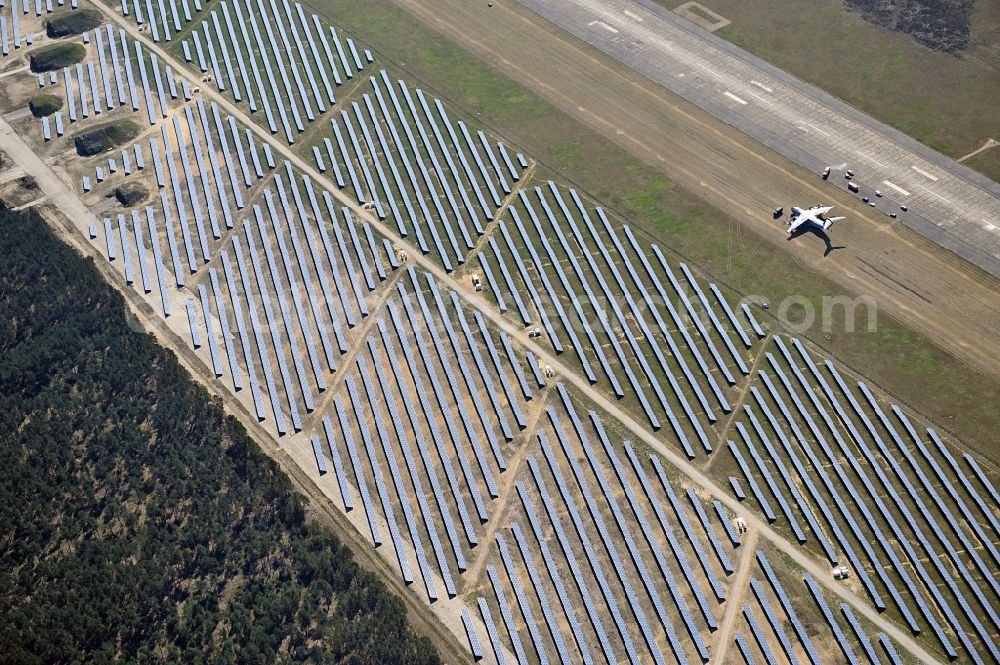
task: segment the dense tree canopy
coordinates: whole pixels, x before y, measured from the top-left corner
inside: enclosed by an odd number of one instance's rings
[[[16,215],[0,208],[0,471],[0,660],[5,663],[160,662],[183,663],[438,663],[432,645],[409,630],[402,602],[352,560],[351,554],[329,531],[305,520],[304,506],[279,468],[180,366],[173,355],[127,323],[122,297],[105,284],[93,265],[60,242],[36,215]]]

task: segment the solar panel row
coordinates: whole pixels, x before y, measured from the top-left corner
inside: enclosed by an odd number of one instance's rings
[[[483,620],[487,628],[487,632],[490,639],[491,645],[498,665],[506,665],[505,649],[501,641],[497,630],[488,606],[484,598],[478,597],[478,604]]]
[[[433,318],[416,278],[416,272],[411,269],[409,273],[419,307],[433,347],[440,362],[467,439],[475,457],[491,498],[497,498],[499,494],[491,468],[483,452],[479,435],[466,409],[464,395],[456,380],[449,353],[445,349]],[[466,456],[462,451],[465,444],[462,436],[450,418],[446,420],[452,441],[459,452],[459,460],[468,484],[473,487],[476,482]],[[418,344],[431,380],[442,413],[450,413],[448,399],[439,381],[436,373],[432,369],[431,359],[422,344]],[[473,496],[479,518],[483,522],[488,521],[488,512],[478,490]],[[420,325],[411,315],[410,321],[412,326]],[[446,322],[446,330],[450,330],[450,322]],[[402,283],[398,286],[402,294]]]
[[[670,525],[661,501],[655,493],[644,469],[630,443],[626,441],[624,448],[626,454],[645,494],[651,505],[662,530],[665,534],[671,549],[698,604],[700,610],[710,629],[714,630],[718,625],[713,609],[709,604],[696,575],[690,566],[686,556]]]
[[[767,485],[788,520],[789,524],[799,544],[806,542],[807,538],[784,494],[771,474],[764,458],[760,453],[742,422],[736,422],[736,428],[748,449],[760,473],[764,478]],[[774,462],[780,475],[788,486],[803,512],[810,516],[812,514],[807,505],[802,501],[794,482],[780,458],[775,456],[769,439],[761,431],[755,416],[749,406],[744,405],[744,410],[751,420],[767,451],[768,455]]]
[[[853,454],[847,460],[864,486],[882,518],[896,537],[901,539],[900,543],[911,560],[916,558],[911,552],[912,546],[893,516],[889,513],[880,493]],[[896,572],[903,581],[905,589],[909,589],[920,611],[931,626],[946,652],[951,653],[954,648],[938,622],[936,617],[917,589],[894,549],[887,547],[887,553],[896,568]],[[829,384],[820,372],[801,344],[796,338],[792,338],[792,343],[814,378],[818,382],[823,393],[830,402],[835,412],[856,442],[862,440],[855,426],[832,391]],[[853,453],[840,431],[831,420],[827,422],[834,438],[843,454]],[[913,632],[919,632],[920,628],[911,613],[907,619]],[[893,598],[903,605],[902,609],[905,617],[909,612],[902,598]],[[825,409],[821,415],[829,418]]]
[[[241,305],[227,252],[223,249],[220,254],[226,279],[230,302],[233,308],[233,314],[237,327],[245,365],[251,389],[252,397],[258,421],[262,421],[266,418],[252,355],[249,336],[244,319]],[[234,369],[234,377],[239,376]],[[270,376],[269,367],[266,375]],[[255,336],[257,331],[255,327]],[[220,312],[222,308],[220,304]]]
[[[582,495],[589,514],[608,553],[611,564],[625,593],[626,599],[655,662],[664,662],[645,614],[637,600],[614,538],[608,530],[566,434],[563,429],[554,408],[550,406],[547,410],[547,415]],[[596,557],[597,553],[589,538],[582,518],[569,494],[569,489],[555,459],[545,441],[541,441],[543,452],[563,495],[578,535],[621,636],[630,659],[638,661],[638,654],[627,626],[615,599],[611,586],[604,574]],[[581,425],[563,387],[560,392],[564,407],[571,416],[584,456],[590,458],[592,452]],[[632,544],[631,534],[626,531],[623,535],[627,547]],[[604,491],[607,487],[602,474],[597,477]],[[613,513],[617,513],[617,502],[611,506]],[[601,467],[591,466],[595,472]]]
[[[447,417],[448,411],[441,411],[432,404],[426,392],[411,345],[408,340],[407,328],[403,323],[392,301],[386,304],[397,337],[400,343],[418,399],[452,494],[454,498],[467,541],[471,545],[477,544],[478,540],[465,505],[465,499],[458,482],[457,476],[451,463],[452,456],[447,450],[438,425],[438,415],[446,415],[445,420],[449,427],[451,419]],[[458,542],[457,535],[449,531],[460,571],[466,569],[464,556]],[[410,414],[415,433],[421,431],[421,427],[416,420],[416,412],[410,399],[410,404],[405,405]],[[415,339],[414,345],[423,352],[422,337],[416,328],[409,328]],[[401,299],[411,321],[412,314],[408,298],[402,291]],[[421,450],[427,468],[434,468],[428,463],[429,455],[422,445]],[[479,495],[478,485],[470,484],[469,492],[474,497]],[[389,349],[388,338],[384,328],[380,327],[384,343]],[[436,375],[429,372],[428,376],[436,385]],[[444,503],[439,494],[438,498],[439,510]],[[460,461],[464,461],[464,452],[459,452]],[[402,393],[405,402],[408,393],[405,389]],[[422,438],[417,437],[418,445]],[[448,514],[442,509],[443,516]]]
[[[789,637],[784,627],[784,623],[774,610],[767,597],[763,586],[756,577],[750,576],[750,587],[769,624],[791,665],[799,665],[800,661]]]
[[[482,314],[477,310],[473,310],[473,314],[490,357],[501,388],[513,413],[519,429],[524,430],[527,426],[527,421],[519,399],[514,391],[514,387],[509,381],[491,333]],[[499,401],[497,396],[493,394],[492,377],[486,387],[496,408]],[[489,374],[485,367],[480,362],[480,370],[485,383]],[[466,338],[473,349],[475,342],[469,330]],[[452,296],[454,307],[459,308],[457,297],[453,292]],[[468,329],[463,315],[461,319],[464,328]]]
[[[820,431],[812,417],[801,402],[797,400],[796,405],[827,458],[829,466],[833,468],[840,482],[840,487],[846,489],[854,504],[861,512],[876,541],[898,569],[899,560],[879,524],[845,472],[839,456],[834,455],[825,437]],[[908,606],[902,599],[894,582],[888,575],[886,568],[881,562],[868,539],[862,533],[860,527],[844,506],[846,520],[871,561],[874,569],[904,616],[911,630],[918,631],[919,629]],[[825,423],[828,431],[839,437],[839,431],[822,404],[814,393],[780,337],[776,337],[775,342],[809,400],[813,408]],[[798,398],[783,373],[779,374],[777,363],[770,358],[772,367],[782,380],[788,392]],[[872,593],[876,607],[885,607],[877,593]]]
[[[840,624],[828,605],[819,586],[809,573],[804,573],[803,579],[810,593],[813,597],[825,619],[830,627],[838,644],[848,663],[857,663],[859,662]]]
[[[721,408],[728,413],[731,408],[690,333],[687,325],[674,306],[671,299],[628,225],[622,227],[622,231],[628,240],[633,251],[641,263],[659,298],[656,301],[644,287],[638,286],[643,283],[629,261],[625,264],[643,297],[645,304],[653,314],[662,333],[675,357],[683,357],[673,339],[669,327],[660,315],[658,306],[662,304],[667,310],[674,327],[681,335],[687,350],[694,358]],[[689,370],[684,372],[699,398],[707,414],[711,414],[711,410],[701,393],[695,388],[698,384]],[[624,248],[616,235],[610,235],[621,256],[626,256]],[[610,231],[610,225],[605,218],[605,228]]]
[[[659,479],[671,506],[683,531],[691,544],[705,576],[719,603],[723,602],[726,597],[725,591],[713,569],[701,541],[694,530],[681,503],[676,494],[658,457],[651,455],[650,460]]]
[[[367,341],[374,365],[375,375],[379,381],[385,403],[390,415],[414,490],[415,495],[437,560],[440,573],[444,581],[448,597],[454,597],[458,593],[437,532],[435,516],[427,501],[419,468],[412,453],[407,432],[406,424],[400,415],[380,356],[377,352],[374,337],[369,337]],[[425,463],[428,476],[435,498],[443,508],[439,508],[451,542],[457,542],[449,510],[443,498],[433,466]],[[422,433],[419,429],[414,429],[413,435],[417,442],[424,462],[426,458],[423,451],[425,446]],[[394,357],[394,350],[389,339],[384,344],[387,353],[390,358]],[[409,404],[410,398],[405,389],[401,388],[404,405]],[[380,334],[388,335],[383,321],[378,319]],[[428,589],[429,596],[432,589]]]
[[[608,251],[577,192],[571,189],[569,193],[593,240],[618,286],[618,292],[612,292],[586,246],[572,216],[566,208],[554,184],[550,180],[549,187],[563,211],[601,286],[606,298],[613,308],[625,335],[652,385],[678,436],[689,455],[693,457],[687,438],[667,403],[662,391],[637,342],[626,322],[625,316],[618,305],[616,295],[621,294],[625,298],[633,318],[639,325],[675,395],[706,452],[712,452],[712,445],[698,417],[694,412],[668,363],[656,337],[648,325],[639,306],[622,277],[613,258]],[[602,209],[597,207],[596,212],[617,247],[622,249]],[[620,255],[631,274],[634,270],[627,255],[620,251]],[[676,353],[678,362],[683,372],[688,373],[686,361]],[[696,381],[691,385],[700,396],[701,390]],[[708,416],[711,422],[716,418],[708,408]],[[640,281],[636,280],[636,284],[643,288]],[[674,344],[671,337],[667,343]]]
[[[562,524],[556,511],[556,506],[549,494],[536,459],[532,455],[527,458],[528,465],[544,508],[554,530],[565,560],[573,577],[577,589],[583,601],[583,606],[590,620],[596,634],[605,657],[610,662],[617,662],[600,617],[597,612],[597,606],[592,598],[581,567],[572,549],[571,543],[563,529]],[[540,443],[544,437],[544,432],[538,432]],[[541,541],[541,537],[536,533],[536,537]]]
[[[976,630],[983,636],[984,644],[993,652],[996,648],[992,639],[980,622],[977,613],[969,607],[964,597],[906,505],[900,497],[893,482],[888,479],[871,450],[863,440],[855,439],[888,494],[902,514],[904,521],[910,528],[926,554]],[[959,638],[973,654],[977,650],[969,644],[963,628],[932,577],[928,574],[909,540],[902,545],[913,566]],[[833,366],[828,363],[827,367],[841,391],[848,399],[854,411],[861,419],[873,440],[888,461],[895,461],[870,420]],[[907,478],[898,465],[890,464],[896,471],[897,478],[901,480],[911,496],[917,500],[918,508],[923,508],[924,517],[934,526],[934,521]],[[963,575],[988,614],[992,614],[995,622],[999,620],[976,583],[966,571]],[[958,566],[959,571],[964,569],[950,543],[942,536],[942,541]],[[849,428],[853,436],[858,437],[857,429]],[[978,559],[978,554],[970,551],[970,556]],[[890,432],[895,435],[895,429]]]
[[[878,560],[868,540],[861,533],[858,525],[840,494],[840,488],[832,481],[823,464],[798,426],[789,409],[765,371],[760,371],[759,375],[792,431],[798,444],[806,454],[811,466],[819,476],[828,493],[833,497],[835,504],[854,535],[871,560]],[[828,509],[820,494],[814,490],[810,490],[822,510],[834,536],[854,568],[856,574],[866,589],[877,608],[884,609],[885,605],[878,591],[853,547],[842,531],[839,524]],[[814,421],[795,391],[787,377],[773,356],[768,352],[765,356],[782,385],[790,396],[799,414],[807,423],[811,432],[817,432]],[[833,465],[838,477],[841,481],[845,477],[838,465]],[[799,471],[800,477],[809,478],[808,474]]]
[[[495,538],[504,568],[522,613],[525,625],[529,631],[540,665],[546,665],[549,661],[547,652],[543,643],[541,633],[536,622],[524,589],[521,584],[505,539],[501,533],[497,531]],[[556,630],[553,634],[553,638],[558,638],[557,647],[562,657],[566,658],[565,647],[562,642],[560,633]],[[553,625],[550,609],[546,601],[542,607],[549,626]]]
[[[554,587],[566,620],[569,625],[581,657],[584,663],[592,664],[593,660],[572,602],[563,583],[554,558],[548,546],[548,542],[544,535],[543,527],[535,511],[534,506],[527,494],[525,486],[518,480],[515,485],[530,526],[538,544],[547,573]],[[531,549],[517,522],[512,525],[512,531],[540,599],[543,592],[540,575],[533,565]],[[555,627],[550,624],[550,630],[555,631]]]
[[[809,633],[799,619],[792,603],[771,566],[763,550],[758,549],[755,553],[758,564],[763,571],[767,580],[779,601],[794,629],[812,665],[821,665],[820,658],[809,637]]]
[[[627,550],[659,619],[678,662],[683,664],[687,662],[685,652],[673,627],[672,619],[669,615],[657,589],[653,578],[646,567],[627,521],[615,497],[614,492],[601,467],[595,458],[584,433],[582,424],[571,404],[562,384],[557,384],[562,398],[572,421],[586,458],[587,458],[626,545]],[[614,454],[612,445],[596,413],[590,412],[590,416],[606,454],[611,458]],[[623,582],[629,602],[637,616],[641,614],[633,594],[628,591],[630,584]],[[647,642],[656,638],[647,630],[643,631]],[[650,647],[655,659],[659,653],[655,647]],[[616,573],[622,574],[621,567],[616,565]],[[608,546],[610,556],[615,548]],[[687,605],[681,607],[685,615]],[[612,461],[617,464],[617,457]]]
[[[360,394],[352,377],[349,373],[345,378],[345,383],[368,463],[367,468],[371,471],[374,481],[377,495],[381,504],[403,580],[407,585],[413,582],[412,570],[403,543],[392,502],[385,485],[380,462],[377,455]],[[352,452],[352,446],[347,445],[359,485],[363,484],[364,471],[356,452]],[[370,526],[378,520],[378,515],[370,498],[366,498],[366,491],[361,491]],[[367,372],[363,357],[359,357],[357,363],[362,376]],[[377,548],[382,542],[376,536],[376,530],[373,530],[373,541]],[[373,416],[379,417],[379,413],[374,410],[378,405],[369,404],[373,408]],[[376,418],[377,425],[382,426],[381,418]]]
[[[689,610],[685,599],[675,582],[664,552],[647,519],[646,515],[630,482],[626,479],[624,469],[608,438],[596,413],[590,412],[590,417],[623,490],[642,532],[647,544],[652,551],[658,567],[691,639],[692,639],[703,662],[709,658],[708,650]],[[678,639],[671,623],[663,623],[668,639],[679,661],[684,662],[677,648]],[[661,604],[655,608],[659,613]],[[663,614],[659,615],[663,622]]]
[[[517,626],[498,575],[493,564],[486,565],[486,571],[497,600],[498,605],[512,645],[516,659],[518,663],[523,663],[527,662],[527,658],[524,648],[517,630]]]

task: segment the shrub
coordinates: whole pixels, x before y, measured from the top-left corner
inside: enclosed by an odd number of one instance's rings
[[[102,22],[102,16],[100,11],[92,9],[81,9],[74,11],[66,12],[49,19],[46,23],[46,32],[48,37],[57,38],[81,34],[99,27]]]
[[[946,52],[956,52],[965,48],[969,41],[973,0],[845,0],[848,9],[860,12],[866,21],[888,29],[908,34],[925,47]]]
[[[122,184],[113,191],[116,198],[123,206],[130,207],[134,207],[146,199],[148,192],[144,186],[136,182]]]
[[[33,115],[38,118],[51,115],[62,108],[63,103],[61,98],[47,94],[39,94],[30,99],[28,105]]]
[[[115,123],[109,123],[94,127],[73,137],[78,154],[82,156],[90,156],[99,154],[129,141],[139,134],[139,127],[134,123],[126,121]]]
[[[30,54],[30,67],[33,72],[40,73],[68,66],[82,61],[86,52],[83,44],[73,43],[62,43],[41,48]]]

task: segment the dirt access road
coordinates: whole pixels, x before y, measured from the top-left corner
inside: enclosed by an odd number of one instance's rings
[[[984,372],[1000,377],[1000,356],[991,349],[1000,324],[1000,281],[869,208],[843,191],[833,187],[736,130],[558,28],[511,0],[498,0],[492,3],[457,0],[392,0],[449,39],[465,47],[574,118],[601,133],[727,213],[793,256],[803,269],[816,271],[842,284],[848,293],[872,296],[883,313],[892,316]],[[796,201],[808,206],[818,201],[832,203],[850,219],[834,229],[833,241],[847,248],[824,257],[810,235],[789,246],[782,225],[770,220],[770,209]]]

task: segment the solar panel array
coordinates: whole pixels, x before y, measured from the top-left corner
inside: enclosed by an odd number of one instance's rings
[[[187,26],[202,9],[202,0],[163,0],[156,2],[149,0],[121,0],[121,11],[124,16],[132,19],[140,28],[143,32],[147,32],[154,42],[169,42]]]
[[[226,0],[211,8],[200,22],[196,21],[188,39],[183,42],[184,59],[200,71],[203,84],[212,85],[238,103],[246,105],[251,117],[265,116],[258,120],[273,134],[282,136],[288,144],[293,144],[310,123],[317,121],[336,104],[335,88],[347,83],[363,70],[366,64],[358,55],[354,42],[323,22],[317,15],[307,12],[300,3],[283,0]]]
[[[146,48],[107,28],[93,33],[94,58],[64,73],[70,123],[132,105],[158,127],[139,143],[95,164],[96,181],[157,180],[152,200],[103,225],[105,251],[127,286],[168,316],[183,305],[187,322],[170,323],[189,337],[192,353],[271,430],[290,437],[287,449],[410,584],[418,580],[428,600],[477,597],[478,617],[463,608],[461,619],[472,654],[485,656],[488,644],[499,662],[706,662],[711,657],[707,635],[718,628],[741,540],[728,507],[677,481],[667,463],[625,441],[592,410],[581,414],[566,384],[508,328],[501,330],[440,278],[409,267],[390,235],[275,154],[259,134],[202,97],[180,102],[177,77]],[[334,90],[371,61],[362,49],[285,0],[216,3],[193,22],[187,54],[224,94],[269,116],[270,128],[292,142],[309,119],[331,122],[310,156],[340,189],[449,271],[481,271],[489,307],[495,304],[507,322],[539,329],[538,340],[624,404],[689,459],[710,455],[732,435],[718,462],[736,494],[834,565],[846,564],[874,606],[950,655],[984,663],[997,658],[997,545],[996,489],[975,459],[955,457],[936,429],[924,429],[859,382],[855,386],[831,363],[817,364],[798,339],[755,348],[755,339],[768,338],[747,303],[731,304],[723,286],[705,281],[568,189],[526,186],[524,156],[451,118],[439,100],[382,72],[359,83],[348,104],[335,105]],[[812,635],[797,617],[811,597],[842,652],[898,656],[884,635],[868,641],[850,610],[833,613],[816,578],[790,596],[762,552],[757,553],[760,572],[740,599],[747,631],[734,639],[745,662],[777,662],[776,643],[789,661],[819,662]],[[165,41],[181,6],[130,4]],[[262,14],[275,19],[275,51],[260,55],[248,46]],[[269,86],[248,59],[264,57]]]
[[[402,237],[409,238],[422,253],[432,253],[449,272],[462,264],[502,203],[500,191],[509,195],[511,186],[503,184],[503,168],[484,160],[480,152],[493,148],[483,134],[477,142],[464,122],[453,122],[443,104],[403,81],[391,79],[385,70],[368,77],[359,89],[360,98],[330,117],[331,134],[314,146],[317,161],[334,174],[338,186],[359,203],[373,210],[380,219],[388,220]]]
[[[762,389],[749,388],[754,404],[743,405],[749,428],[739,421],[734,425],[758,467],[752,470],[733,443],[735,458],[766,517],[777,519],[768,502],[777,501],[801,543],[815,536],[830,563],[838,566],[842,555],[877,609],[891,609],[913,635],[926,634],[948,658],[967,657],[972,663],[1000,659],[997,643],[1000,618],[997,613],[998,584],[995,571],[1000,561],[996,515],[981,493],[986,487],[969,464],[962,465],[933,427],[921,434],[902,408],[878,397],[863,381],[850,382],[832,362],[817,363],[800,339],[773,338],[777,353],[767,352],[758,376]],[[804,517],[809,532],[797,525]]]
[[[628,442],[615,442],[594,410],[581,417],[567,387],[557,381],[553,395],[557,396],[545,410],[524,463],[529,480],[514,481],[524,514],[512,516],[508,533],[502,524],[497,537],[500,560],[507,574],[500,582],[514,591],[505,595],[510,606],[512,596],[525,620],[500,638],[536,647],[527,657],[548,663],[557,657],[560,662],[704,662],[710,658],[706,634],[717,627],[716,610],[703,588],[708,578],[704,568],[691,566],[689,557],[696,556],[716,578],[718,562],[705,556],[704,536],[691,527],[692,508],[674,498],[670,515],[664,507],[672,492],[664,467],[655,456],[643,463]],[[507,548],[507,538],[513,538],[522,557],[515,558]],[[530,580],[535,593],[525,593],[523,580]],[[726,597],[724,587],[716,581],[718,596]],[[660,486],[650,483],[649,472],[655,473]],[[623,449],[632,466],[619,458]],[[719,543],[728,558],[730,545]],[[699,613],[691,612],[692,601],[699,605]],[[678,528],[686,535],[683,541],[675,535]],[[542,623],[526,618],[543,616]]]
[[[539,324],[557,354],[571,345],[574,357],[591,383],[605,382],[611,395],[637,401],[637,410],[654,431],[666,424],[689,458],[697,457],[696,446],[709,454],[713,449],[711,426],[717,420],[716,409],[731,410],[724,385],[736,385],[736,375],[749,375],[748,359],[736,344],[749,348],[752,342],[720,289],[712,284],[713,304],[688,266],[680,265],[685,283],[678,280],[660,249],[652,246],[652,259],[643,250],[636,236],[627,226],[616,230],[602,209],[589,210],[575,190],[562,190],[550,181],[545,188],[520,189],[496,229],[500,232],[477,257],[488,275],[502,274],[503,279],[488,278],[497,305],[504,312],[513,301],[522,324]],[[522,293],[535,307],[530,314],[523,305]],[[714,313],[716,306],[725,312],[726,322]],[[708,326],[701,321],[701,311],[707,312]],[[728,359],[717,348],[720,344],[728,351]],[[698,370],[688,364],[692,356]]]
[[[74,125],[86,120],[106,122],[120,117],[116,109],[129,108],[134,112],[144,111],[149,125],[156,125],[169,114],[173,107],[192,98],[186,79],[177,75],[169,66],[163,66],[155,53],[142,47],[141,43],[129,37],[124,29],[107,24],[83,34],[88,47],[88,58],[70,68],[65,66],[61,71],[69,124]],[[54,70],[50,75],[49,86],[57,85],[60,78]],[[56,134],[60,137],[65,133],[60,115]]]

